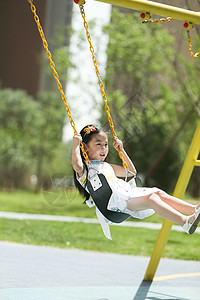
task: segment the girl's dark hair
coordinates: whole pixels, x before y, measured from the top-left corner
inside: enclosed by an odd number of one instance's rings
[[[99,133],[104,132],[104,130],[97,126],[92,124],[85,126],[80,132],[82,138],[82,142],[86,144],[88,144],[91,140],[94,135]],[[74,182],[76,187],[79,191],[79,192],[85,199],[84,204],[86,200],[87,200],[90,198],[90,194],[86,191],[78,181],[76,177],[76,173],[74,170]],[[81,155],[81,157],[86,170],[87,175],[86,180],[85,186],[87,185],[88,177],[88,169],[85,161],[81,150],[80,149]]]

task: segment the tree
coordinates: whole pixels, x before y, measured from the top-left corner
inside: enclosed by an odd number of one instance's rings
[[[37,131],[41,119],[40,114],[39,103],[36,103],[33,98],[27,95],[24,91],[18,90],[14,91],[10,89],[0,90],[0,141],[1,139],[0,148],[0,163],[1,183],[5,189],[10,189],[21,185],[27,173],[31,168],[34,163],[34,159],[31,150],[34,144],[37,143]]]
[[[123,89],[124,94],[130,98],[130,96],[141,94],[141,92],[149,97],[153,96],[158,89],[158,79],[164,83],[165,78],[165,74],[171,72],[172,68],[170,67],[173,57],[173,48],[171,46],[173,42],[173,37],[168,34],[167,30],[163,29],[161,25],[157,23],[156,27],[141,25],[136,14],[124,14],[115,9],[112,12],[111,23],[104,28],[103,30],[109,34],[109,42],[107,50],[107,67],[105,83],[109,92],[115,90],[116,87]],[[160,72],[162,69],[162,77]]]
[[[184,129],[189,127],[197,121],[197,117],[194,105],[183,95],[181,87],[177,80],[177,73],[174,68],[175,52],[173,45],[173,38],[164,27],[157,24],[153,26],[141,25],[134,14],[125,15],[114,10],[112,14],[111,23],[105,27],[105,31],[109,33],[109,41],[107,53],[107,57],[106,89],[113,119],[120,137],[123,139],[126,149],[135,162],[137,168],[146,178],[145,184],[152,185],[156,185],[168,191],[172,191],[182,163],[182,151],[180,144],[182,130],[184,124]],[[157,164],[149,178],[144,174],[154,165],[157,158],[166,147],[168,155],[163,155],[160,164]],[[105,113],[101,119],[101,123],[105,123]],[[187,116],[189,111],[192,112]],[[174,132],[178,132],[177,136]]]
[[[64,106],[58,94],[51,92],[47,92],[43,91],[43,92],[38,93],[37,100],[40,105],[40,109],[41,119],[39,125],[37,136],[36,143],[33,148],[33,154],[36,160],[36,173],[38,180],[36,188],[36,192],[39,191],[43,183],[44,178],[45,174],[43,169],[45,164],[49,165],[49,163],[53,158],[55,154],[56,149],[62,140],[62,131],[64,123],[65,111]]]
[[[26,179],[34,172],[37,176],[37,184],[36,191],[38,191],[41,187],[48,168],[44,164],[48,165],[50,161],[54,159],[57,146],[62,142],[62,132],[66,113],[54,80],[48,60],[48,69],[51,80],[45,85],[51,92],[47,91],[39,92],[35,99],[29,96],[23,91],[15,91],[10,89],[0,90],[0,137],[3,142],[0,147],[0,182],[2,176],[2,184],[5,188],[18,187],[24,187]],[[67,77],[67,70],[74,67],[70,59],[70,53],[68,45],[70,28],[56,27],[54,36],[50,42],[50,47],[54,55],[54,59],[61,82],[65,82]],[[46,69],[47,57],[43,62]],[[56,93],[51,91],[56,88]]]
[[[177,74],[177,79],[182,92],[183,97],[189,102],[193,105],[196,115],[196,117],[190,120],[190,125],[188,122],[185,131],[188,134],[184,134],[181,139],[181,149],[184,149],[184,143],[189,144],[188,137],[192,137],[198,121],[200,117],[200,87],[199,82],[200,72],[199,59],[194,59],[186,60],[183,56],[176,57],[175,67]],[[188,192],[194,197],[200,198],[200,168],[195,166],[188,188]],[[190,32],[193,33],[192,38],[192,43],[193,51],[195,54],[195,50],[199,49],[200,45],[200,27],[198,24],[194,24],[194,29]],[[200,10],[200,1],[193,1],[185,0],[186,9],[198,11]],[[185,155],[184,151],[182,150],[183,155]]]
[[[193,108],[193,113],[189,115],[188,121],[180,137],[179,146],[182,157],[186,156],[186,154],[190,144],[199,120],[200,118],[200,84],[199,86],[200,69],[199,62],[196,60],[189,61],[185,60],[183,56],[176,59],[175,67],[177,74],[177,79],[182,95],[182,99],[185,99],[184,103],[188,103],[182,107],[182,111],[183,110],[187,111],[189,106]],[[188,191],[193,197],[200,198],[200,167],[195,167],[188,187]],[[197,45],[200,45],[200,35],[197,35],[196,38]]]
[[[55,28],[53,36],[48,42],[49,42],[49,48],[52,53],[54,63],[55,63],[56,67],[56,71],[58,72],[60,80],[64,87],[67,80],[67,72],[69,68],[73,69],[76,67],[75,66],[72,62],[71,57],[71,53],[69,47],[69,41],[73,32],[71,26],[64,27],[60,24],[55,27]],[[56,85],[52,74],[52,70],[49,66],[49,61],[46,55],[47,54],[44,50],[41,56],[41,64],[43,64],[44,69],[45,73],[50,81],[49,89],[54,90],[55,92]]]
[[[43,92],[39,93],[36,101],[21,90],[14,91],[10,89],[0,90],[0,137],[1,141],[0,148],[0,162],[2,182],[3,187],[9,189],[13,188],[24,187],[27,179],[32,173],[36,173],[38,180],[37,191],[41,188],[44,176],[44,163],[48,164],[53,159],[57,145],[59,145],[62,139],[62,131],[65,113],[65,112],[62,102],[55,93],[49,92]]]

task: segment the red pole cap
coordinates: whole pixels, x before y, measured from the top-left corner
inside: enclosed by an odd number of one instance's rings
[[[84,0],[74,0],[74,3],[82,5],[86,3],[85,2]]]

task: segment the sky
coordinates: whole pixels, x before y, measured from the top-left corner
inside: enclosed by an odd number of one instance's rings
[[[77,47],[77,39],[76,35],[72,36],[70,44],[70,50],[72,54],[71,60],[76,67],[75,71],[72,69],[68,71],[68,80],[66,90],[66,97],[78,132],[86,125],[89,123],[99,124],[97,121],[100,115],[98,105],[102,100],[102,99],[92,59],[91,53],[89,49],[89,45],[86,39],[85,31],[82,18],[79,10],[79,6],[74,4],[73,11],[72,26],[75,31],[82,33],[86,41],[83,47]],[[91,35],[92,41],[95,51],[100,72],[103,76],[105,74],[106,58],[106,48],[108,40],[108,37],[101,32],[101,25],[109,23],[110,17],[111,5],[91,0],[86,0],[84,7],[87,22],[94,19],[97,24],[94,30],[91,31]],[[63,132],[63,141],[66,142],[73,138],[73,130],[69,124],[69,120],[67,117],[66,122]]]

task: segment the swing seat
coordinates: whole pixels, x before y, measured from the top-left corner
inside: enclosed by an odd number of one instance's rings
[[[109,185],[104,175],[100,173],[96,174],[93,178],[89,179],[87,184],[87,188],[92,198],[100,212],[109,220],[114,223],[121,223],[126,220],[130,217],[130,215],[122,212],[108,210],[107,208],[109,200],[112,194],[112,190]]]

